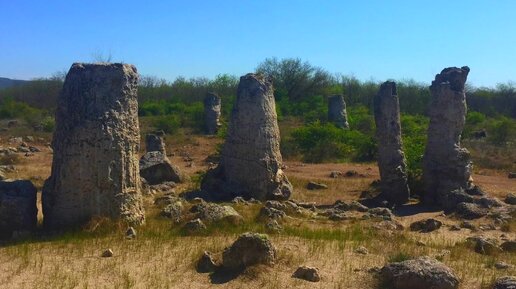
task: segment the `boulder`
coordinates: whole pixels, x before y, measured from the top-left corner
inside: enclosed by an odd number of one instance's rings
[[[194,234],[202,232],[206,230],[207,228],[205,224],[198,218],[193,220],[192,220],[185,223],[182,229],[187,233],[190,234]]]
[[[198,261],[196,266],[197,272],[201,273],[205,273],[212,272],[216,270],[218,266],[217,265],[213,258],[212,254],[208,251],[204,251],[203,254]]]
[[[167,218],[172,219],[174,223],[178,223],[181,222],[182,218],[183,205],[180,201],[176,201],[176,202],[169,204],[161,210],[160,215],[163,217]]]
[[[445,265],[434,259],[427,257],[421,257],[416,259],[393,263],[388,264],[381,269],[381,278],[384,283],[394,289],[457,289],[459,285],[459,279],[453,271]]]
[[[503,251],[509,252],[513,253],[516,252],[516,241],[514,240],[511,240],[503,242],[500,246]]]
[[[225,200],[230,200],[237,196],[241,196],[247,199],[253,198],[259,200],[279,199],[284,200],[289,198],[293,189],[282,169],[282,159],[280,151],[280,134],[277,119],[272,83],[268,78],[258,74],[248,74],[241,77],[237,92],[237,97],[232,112],[225,143],[221,155],[219,166],[207,172],[201,184],[201,189],[211,195],[216,199]]]
[[[138,75],[135,66],[128,64],[97,63],[93,64],[74,63],[69,71],[58,99],[55,117],[56,125],[52,143],[53,157],[51,174],[44,184],[42,198],[44,225],[51,229],[60,229],[86,222],[95,216],[101,216],[119,219],[135,225],[145,222],[138,163],[138,153],[140,142],[137,93]]]
[[[252,265],[261,264],[272,264],[275,262],[277,254],[275,248],[270,241],[267,235],[254,233],[244,233],[238,237],[238,238],[231,246],[226,248],[223,253],[223,258],[222,266],[228,269],[241,269]]]
[[[458,215],[462,218],[470,220],[473,219],[477,219],[485,216],[488,214],[488,210],[475,203],[469,203],[463,202],[458,204],[456,211]]]
[[[312,282],[319,282],[321,279],[320,273],[318,268],[306,266],[299,266],[293,274],[292,277]]]
[[[442,226],[442,222],[432,218],[428,218],[430,219],[426,219],[414,222],[410,225],[410,229],[413,231],[417,231],[426,233],[427,232],[431,232],[437,230]]]
[[[506,197],[504,201],[505,201],[505,203],[512,205],[516,205],[516,194],[512,193],[509,193]]]
[[[503,277],[497,278],[494,284],[493,289],[516,289],[516,277],[514,276],[507,276]]]
[[[466,241],[471,244],[472,244],[475,251],[476,252],[480,254],[487,255],[491,255],[495,253],[500,252],[501,250],[496,244],[495,240],[488,239],[484,237],[480,236],[477,236],[473,237],[468,237]]]
[[[148,152],[152,152],[156,151],[160,152],[164,155],[166,156],[166,146],[163,139],[160,135],[156,134],[147,134],[145,139],[146,147],[146,151]]]
[[[407,167],[402,145],[399,102],[395,82],[387,81],[382,84],[378,93],[374,98],[374,114],[376,126],[376,137],[378,144],[378,163],[381,179],[381,186],[382,196],[390,203],[399,205],[407,202],[410,194],[408,184]]]
[[[470,160],[470,155],[467,149],[461,147],[460,142],[461,134],[464,127],[467,108],[466,103],[465,84],[470,69],[466,66],[461,68],[453,67],[444,69],[441,73],[436,75],[435,79],[430,87],[431,95],[431,101],[428,112],[430,119],[427,144],[423,159],[423,174],[424,192],[423,201],[429,205],[447,206],[447,194],[455,190],[465,190],[472,187],[471,176],[472,164]]]
[[[37,224],[37,216],[38,210],[36,205],[37,195],[36,196],[37,190],[31,182],[27,180],[18,180],[14,181],[0,181],[0,237],[11,237],[14,232],[29,232],[35,229]]]
[[[193,206],[190,210],[190,212],[194,213],[196,217],[208,223],[219,222],[227,222],[233,224],[239,224],[243,222],[243,218],[233,207],[225,205],[221,205],[210,203],[201,203]]]
[[[172,164],[168,158],[162,152],[156,151],[148,152],[140,159],[139,165],[141,177],[145,178],[150,185],[154,185],[169,181],[176,182],[183,182],[183,177],[178,167]]]

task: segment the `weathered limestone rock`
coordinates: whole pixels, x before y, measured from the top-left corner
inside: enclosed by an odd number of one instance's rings
[[[182,182],[184,177],[178,167],[172,164],[165,154],[161,152],[157,151],[151,151],[143,155],[139,162],[140,175],[147,180],[148,184],[155,185],[170,181],[177,183]]]
[[[92,216],[105,216],[115,218],[120,218],[133,224],[143,223],[144,219],[138,161],[139,135],[137,92],[138,75],[135,67],[127,64],[90,64],[74,63],[68,73],[61,93],[58,99],[56,114],[56,128],[52,142],[53,156],[51,176],[45,183],[42,196],[45,227],[60,228],[89,220]]]
[[[38,210],[36,204],[36,196],[37,190],[31,182],[27,180],[18,180],[14,181],[0,181],[0,237],[10,237],[15,232],[25,232],[33,230],[36,226],[37,222],[37,214]]]
[[[221,98],[217,94],[209,92],[204,99],[204,110],[205,128],[206,134],[211,135],[216,134],[218,130],[221,125],[220,121],[221,109]]]
[[[349,128],[348,120],[347,119],[346,104],[342,95],[333,95],[328,97],[328,121],[335,124],[337,127],[344,128]]]
[[[374,98],[374,112],[376,127],[376,136],[378,143],[378,163],[381,179],[381,186],[383,197],[390,202],[396,204],[402,204],[408,201],[409,195],[408,180],[406,170],[406,162],[402,147],[399,102],[397,94],[395,82],[387,81],[382,84],[378,93]]]
[[[267,235],[254,233],[244,233],[238,237],[238,238],[231,246],[226,248],[223,253],[223,257],[222,266],[228,269],[239,269],[258,264],[271,264],[275,262],[277,255],[276,249],[270,241]]]
[[[468,150],[460,147],[460,138],[465,122],[467,108],[466,104],[465,83],[470,69],[466,66],[461,68],[452,67],[444,69],[435,79],[430,87],[432,98],[429,110],[430,122],[428,130],[428,139],[423,160],[423,179],[425,187],[425,194],[423,200],[428,204],[451,207],[443,202],[451,191],[461,189],[466,190],[471,187],[471,173],[472,165]]]
[[[320,272],[319,274],[319,269],[315,267],[303,266],[299,266],[293,274],[292,277],[305,280],[312,282],[319,282],[321,279]]]
[[[163,139],[161,135],[155,134],[147,134],[145,139],[146,145],[146,151],[149,152],[157,151],[163,153],[161,154],[166,155],[166,147]]]
[[[249,74],[241,77],[237,93],[237,97],[230,121],[228,133],[221,156],[220,163],[218,167],[208,172],[201,185],[202,190],[209,193],[216,199],[232,200],[235,196],[241,196],[247,199],[252,198],[260,200],[271,199],[288,199],[293,189],[287,178],[281,169],[282,159],[279,147],[280,138],[272,86],[271,82],[261,75]]]

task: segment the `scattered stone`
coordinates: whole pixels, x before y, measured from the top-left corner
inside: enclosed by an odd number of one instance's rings
[[[190,210],[191,212],[196,214],[196,218],[198,218],[204,221],[209,223],[218,222],[227,222],[231,224],[239,224],[243,222],[243,218],[233,207],[225,205],[221,205],[210,203],[201,203],[193,206]]]
[[[94,216],[104,216],[116,219],[122,219],[130,224],[140,224],[144,222],[144,213],[137,159],[140,142],[140,134],[138,120],[138,104],[137,99],[138,75],[135,67],[128,64],[118,64],[104,63],[90,64],[74,63],[70,69],[58,99],[56,114],[56,127],[53,137],[52,147],[54,151],[51,176],[47,179],[43,188],[42,197],[44,224],[47,228],[59,229],[87,221]]]
[[[325,184],[311,181],[307,184],[306,188],[309,190],[317,190],[326,189],[329,187]]]
[[[516,289],[516,277],[512,276],[504,276],[506,277],[501,277],[497,279],[496,280],[493,289]]]
[[[115,256],[114,255],[114,251],[113,253],[112,249],[106,249],[101,255],[101,257],[106,258]]]
[[[207,172],[201,184],[201,189],[222,200],[230,200],[237,196],[242,196],[246,198],[254,198],[258,200],[287,200],[294,189],[282,169],[282,159],[280,151],[280,135],[275,107],[272,82],[264,76],[257,74],[248,74],[241,77],[225,143],[221,155],[220,163],[218,167]]]
[[[396,221],[390,220],[384,220],[380,222],[373,225],[374,228],[379,230],[392,231],[400,231],[404,230],[404,226],[400,223]]]
[[[330,212],[332,213],[328,216],[329,220],[334,221],[341,221],[349,219],[349,217],[344,213],[334,212]]]
[[[469,203],[464,202],[457,204],[457,214],[462,218],[470,220],[473,219],[477,219],[486,216],[488,213],[488,211],[477,204],[473,203]]]
[[[428,113],[430,118],[430,122],[428,130],[428,139],[423,160],[423,180],[425,188],[425,192],[423,201],[428,204],[442,206],[449,206],[446,195],[455,190],[460,189],[464,190],[471,187],[471,174],[472,164],[470,160],[470,154],[467,149],[461,148],[460,143],[461,134],[464,127],[467,107],[466,106],[465,83],[470,69],[466,66],[460,68],[452,67],[444,69],[441,73],[437,74],[430,88],[432,98]]]
[[[369,215],[370,215],[373,217],[380,217],[386,220],[391,220],[395,217],[394,216],[391,210],[387,208],[379,207],[375,208],[372,208],[368,210]]]
[[[31,182],[27,180],[18,180],[14,181],[0,181],[0,238],[5,237],[11,237],[16,232],[27,231],[31,231],[35,229],[37,224],[37,216],[38,210],[36,205],[37,195],[36,197],[37,190]]]
[[[129,227],[126,232],[126,238],[128,239],[132,239],[136,238],[137,234],[135,229],[133,227]]]
[[[506,197],[504,201],[505,201],[505,203],[512,205],[516,205],[516,194],[512,193],[509,193]]]
[[[191,220],[184,224],[183,229],[183,230],[189,234],[194,234],[202,232],[206,230],[207,228],[205,224],[200,220],[202,219],[196,218],[198,219]]]
[[[474,249],[477,253],[485,255],[491,255],[497,252],[500,252],[501,250],[496,244],[494,240],[491,240],[480,236],[477,236],[473,237],[468,237],[466,241],[469,243],[474,245]]]
[[[461,221],[460,227],[462,228],[469,229],[473,231],[476,231],[477,230],[476,226],[472,223],[468,221],[463,221],[462,223]]]
[[[152,152],[156,151],[160,152],[164,155],[166,156],[166,146],[164,140],[160,135],[156,134],[147,134],[145,139],[146,147],[146,151],[148,152]]]
[[[419,239],[416,243],[417,246],[424,247],[426,246],[426,243],[420,240]]]
[[[213,258],[212,254],[208,251],[204,251],[203,254],[198,261],[196,266],[197,272],[202,273],[207,273],[212,272],[216,270],[218,266],[217,265]]]
[[[266,230],[270,232],[277,233],[281,232],[283,229],[283,228],[276,220],[272,219],[272,220],[267,221],[266,225],[265,223]]]
[[[319,282],[321,279],[320,273],[318,268],[306,266],[301,266],[297,268],[297,270],[293,273],[292,277],[312,282]]]
[[[328,121],[335,124],[338,128],[349,128],[349,124],[347,119],[346,104],[343,95],[333,95],[328,97]]]
[[[332,171],[330,174],[330,178],[338,178],[342,176],[343,174],[342,172],[336,171]]]
[[[178,183],[183,181],[183,177],[178,167],[172,164],[166,155],[158,151],[151,151],[153,152],[148,152],[140,159],[139,163],[140,169],[140,173],[141,177],[145,178],[150,185],[154,185],[170,181]]]
[[[414,222],[410,225],[411,232],[412,231],[418,231],[424,233],[431,232],[437,230],[442,226],[442,222],[432,218],[427,219]]]
[[[508,241],[506,241],[502,243],[500,247],[501,247],[503,251],[515,253],[513,252],[516,252],[516,241],[512,240]]]
[[[494,267],[499,270],[509,269],[507,268],[511,267],[510,264],[508,264],[502,261],[499,261],[495,263]],[[514,288],[516,289],[516,287]]]
[[[461,226],[460,228],[459,226],[454,224],[455,225],[451,225],[450,227],[450,231],[459,231],[461,230]]]
[[[276,259],[276,249],[269,240],[267,235],[254,233],[244,233],[238,237],[238,238],[231,246],[226,248],[223,253],[223,267],[230,269],[239,269],[258,264],[272,264]]]
[[[221,111],[221,98],[216,94],[209,91],[204,99],[204,112],[205,130],[206,134],[211,135],[216,134],[221,125],[220,121]]]
[[[357,171],[353,170],[348,170],[347,172],[346,170],[345,176],[348,177],[354,177],[359,176],[359,173]]]
[[[239,196],[240,197],[236,197],[230,202],[234,204],[239,204],[248,205],[249,203],[243,198]]]
[[[262,208],[259,213],[259,218],[264,219],[281,219],[285,217],[286,217],[286,213],[282,211],[271,207],[265,207],[267,206],[263,207]]]
[[[378,93],[374,98],[374,114],[376,126],[376,136],[378,143],[378,163],[381,179],[381,184],[382,196],[388,201],[393,204],[402,204],[407,202],[410,194],[408,184],[408,179],[406,171],[406,162],[402,147],[399,102],[395,82],[387,81],[382,84]]]
[[[388,264],[381,269],[381,276],[385,284],[395,289],[457,289],[459,284],[459,279],[451,269],[437,260],[427,257],[421,257],[416,259],[393,263]]]
[[[183,206],[181,201],[177,201],[170,204],[169,204],[161,210],[160,215],[163,217],[167,218],[172,219],[174,223],[178,223],[182,221]]]
[[[511,179],[516,178],[516,172],[509,172],[508,174],[508,178]]]
[[[38,148],[33,146],[29,146],[29,151],[34,153],[36,152],[40,152],[42,151]]]
[[[366,255],[369,253],[368,249],[363,246],[360,246],[354,250],[354,252],[359,254]]]
[[[496,230],[496,228],[494,224],[483,224],[485,225],[480,225],[479,228],[480,230],[485,231],[491,231]]]

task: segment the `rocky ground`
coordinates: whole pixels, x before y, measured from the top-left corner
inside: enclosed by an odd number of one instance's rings
[[[401,261],[421,256],[429,256],[443,263],[453,271],[463,289],[492,288],[496,278],[516,274],[516,257],[513,246],[503,243],[516,240],[516,223],[490,216],[469,220],[418,207],[415,200],[395,212],[379,209],[367,209],[353,202],[369,194],[371,190],[370,184],[379,178],[377,164],[306,164],[296,161],[286,161],[285,171],[295,190],[289,203],[270,202],[265,204],[238,200],[223,204],[207,204],[198,199],[188,199],[199,186],[200,177],[215,161],[210,155],[214,154],[221,139],[194,135],[183,135],[166,139],[169,158],[190,178],[182,184],[166,186],[154,186],[145,199],[147,217],[145,226],[135,228],[136,234],[126,237],[127,227],[101,219],[93,221],[80,230],[51,236],[45,235],[30,237],[20,236],[20,240],[0,245],[0,288],[210,288],[214,286],[228,288],[381,288],[382,267],[389,262]],[[256,265],[234,274],[216,272],[198,273],[197,263],[205,251],[211,252],[215,263],[221,263],[224,248],[231,245],[240,234],[248,231],[267,233],[276,251],[273,264]],[[43,134],[21,139],[12,138],[10,131],[0,134],[0,147],[18,151],[12,159],[14,170],[4,166],[5,177],[31,179],[40,191],[44,180],[49,176],[52,153],[48,146],[49,136]],[[507,172],[488,169],[476,169],[473,177],[476,183],[491,196],[504,200],[509,192],[515,192],[516,179],[507,179]],[[315,283],[292,277],[300,265],[318,268],[320,281]],[[306,187],[311,182],[324,185],[312,191]],[[111,249],[113,257],[101,257],[106,249]],[[297,274],[314,277],[311,271]],[[41,151],[30,152],[30,146]],[[3,156],[4,165],[9,160]]]

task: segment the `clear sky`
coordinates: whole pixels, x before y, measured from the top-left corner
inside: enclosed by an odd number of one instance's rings
[[[50,76],[53,72],[67,70],[73,62],[92,62],[94,54],[112,55],[112,60],[135,64],[141,74],[152,75],[171,80],[180,75],[187,77],[199,76],[212,77],[220,73],[240,75],[253,71],[258,63],[269,57],[298,57],[331,72],[352,75],[362,80],[410,79],[429,83],[443,67],[468,65],[471,69],[469,80],[474,86],[489,86],[516,79],[516,0],[435,0],[431,1],[407,0],[403,1],[285,0],[204,0],[165,1],[53,0],[0,0],[0,76],[21,79]]]

